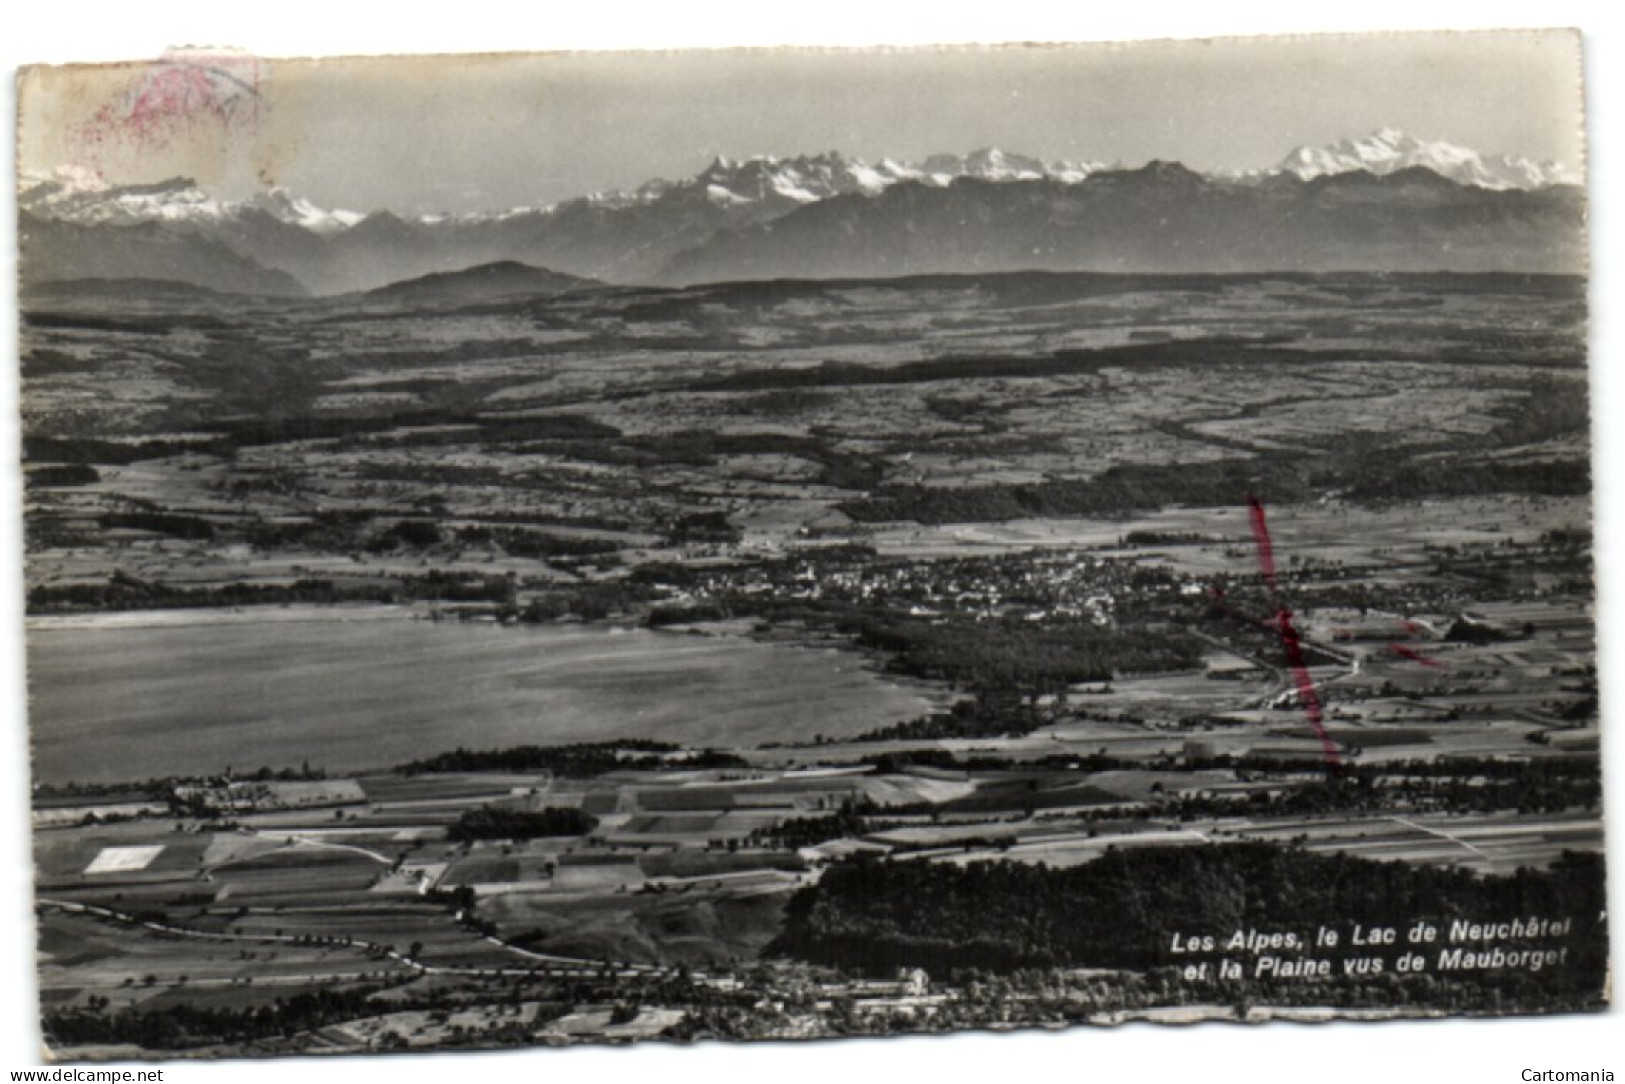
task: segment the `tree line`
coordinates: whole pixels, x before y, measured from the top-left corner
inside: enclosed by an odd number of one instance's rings
[[[1004,861],[968,864],[859,859],[830,866],[817,884],[798,890],[787,906],[785,927],[770,952],[861,974],[893,974],[899,967],[921,967],[934,974],[972,967],[1001,973],[1031,967],[1148,968],[1171,964],[1172,935],[1227,934],[1237,929],[1292,930],[1307,938],[1320,925],[1344,927],[1351,922],[1405,928],[1417,920],[1502,920],[1533,915],[1573,919],[1570,964],[1562,976],[1600,990],[1607,961],[1606,933],[1600,918],[1606,906],[1602,855],[1567,853],[1549,869],[1490,878],[1470,871],[1316,854],[1268,844],[1239,843],[1208,846],[1111,850],[1093,863],[1064,869]]]

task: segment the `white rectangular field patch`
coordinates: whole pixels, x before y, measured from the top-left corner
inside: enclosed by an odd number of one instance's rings
[[[84,870],[85,874],[132,872],[145,869],[164,849],[164,845],[149,845],[145,846],[104,847]]]

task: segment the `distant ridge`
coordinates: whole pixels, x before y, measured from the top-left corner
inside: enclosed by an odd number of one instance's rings
[[[549,297],[570,291],[602,285],[596,280],[536,267],[513,260],[502,260],[453,271],[438,272],[399,281],[365,292],[364,296],[369,300],[414,304],[472,304],[481,302],[514,300],[527,297]]]
[[[661,277],[672,284],[744,279],[881,277],[968,271],[1236,272],[1257,271],[1508,271],[1574,273],[1586,269],[1583,191],[1565,185],[1533,190],[1494,190],[1458,184],[1425,167],[1413,166],[1380,176],[1365,171],[1322,175],[1307,182],[1287,173],[1257,184],[1211,179],[1177,163],[1153,162],[1138,170],[1099,171],[1076,185],[1043,180],[994,183],[963,178],[944,188],[899,184],[872,198],[843,196],[809,205],[768,223],[715,233],[706,243],[674,256]]]
[[[220,238],[193,231],[171,229],[158,222],[118,225],[83,224],[67,220],[42,219],[23,211],[18,216],[19,266],[21,284],[94,279],[109,280],[164,280],[191,284],[227,293],[277,297],[304,297],[309,293],[299,279],[285,271],[273,269],[236,250]]]
[[[192,298],[211,300],[232,296],[219,290],[191,282],[163,279],[139,278],[82,278],[28,282],[21,287],[20,294],[24,299],[34,298],[59,297],[112,298],[134,300],[156,299],[169,300]]]
[[[1117,271],[1402,270],[1581,272],[1585,269],[1584,191],[1564,167],[1417,138],[1392,128],[1358,139],[1294,150],[1271,168],[1236,174],[1198,172],[1171,160],[1130,168],[1089,161],[1047,161],[994,149],[930,156],[914,165],[883,157],[872,164],[834,152],[793,157],[718,158],[692,177],[495,213],[428,215],[327,210],[278,188],[235,202],[216,198],[186,178],[121,187],[72,168],[18,178],[26,280],[140,277],[180,280],[235,293],[283,296],[361,294],[373,300],[455,304],[553,293],[587,283],[650,284],[774,277],[813,278],[1040,269]],[[493,265],[499,268],[464,280],[416,280]],[[579,284],[524,277],[516,267],[577,278]]]

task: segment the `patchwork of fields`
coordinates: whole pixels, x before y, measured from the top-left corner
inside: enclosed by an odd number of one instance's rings
[[[1225,1011],[1468,1012],[1595,1008],[1595,922],[1575,915],[1568,970],[1304,984],[1183,982],[1163,932],[1210,903],[1235,923],[1301,923],[1300,897],[1262,898],[1237,886],[1263,855],[1361,887],[1399,886],[1438,916],[1516,898],[1591,899],[1601,838],[1583,282],[1516,275],[1002,276],[609,290],[438,308],[57,290],[26,313],[24,361],[30,671],[41,983],[47,1037],[60,1052],[273,1053],[709,1035],[783,1037]],[[1042,906],[1131,882],[1151,893],[1123,936],[1083,945]],[[1002,877],[1032,885],[1031,902],[989,893]],[[1164,883],[1196,870],[1211,892]]]

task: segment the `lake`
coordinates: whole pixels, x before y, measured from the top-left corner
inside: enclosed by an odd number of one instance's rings
[[[762,643],[739,637],[604,628],[441,623],[411,619],[403,610],[188,611],[30,619],[27,629],[31,727],[36,781],[114,781],[309,765],[333,771],[384,768],[446,750],[648,737],[691,746],[736,746],[849,735],[928,713],[934,705],[922,694],[869,671],[857,655],[837,650]]]

